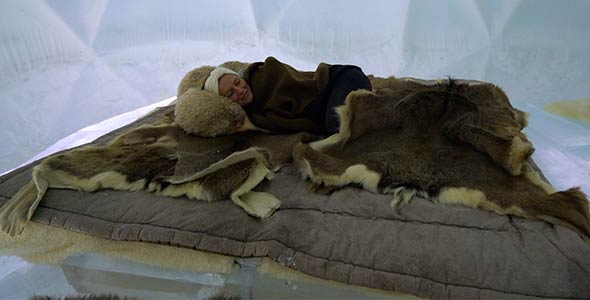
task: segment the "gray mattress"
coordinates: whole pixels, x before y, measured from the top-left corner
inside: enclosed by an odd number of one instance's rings
[[[397,211],[389,207],[392,196],[375,194],[353,187],[342,189],[330,195],[322,195],[309,192],[307,183],[300,178],[294,166],[285,166],[272,181],[264,181],[255,190],[270,192],[282,201],[280,209],[270,218],[263,220],[252,218],[229,200],[210,203],[182,198],[168,198],[142,191],[136,192],[107,190],[91,193],[70,190],[50,189],[33,217],[33,221],[113,240],[142,241],[196,249],[240,257],[269,257],[286,266],[317,277],[357,285],[412,294],[430,298],[549,298],[590,299],[590,247],[575,233],[564,227],[462,207],[440,205],[418,198]],[[0,177],[0,205],[5,202],[29,180],[34,163]],[[133,123],[98,139],[94,144],[102,144],[121,132],[157,118],[157,114]]]

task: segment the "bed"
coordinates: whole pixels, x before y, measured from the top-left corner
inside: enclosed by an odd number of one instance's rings
[[[272,180],[263,180],[253,191],[270,193],[281,201],[280,207],[267,219],[254,218],[230,201],[198,201],[182,197],[171,198],[144,191],[118,191],[102,189],[92,193],[65,189],[49,189],[32,217],[33,224],[28,224],[23,235],[39,236],[55,227],[82,234],[85,239],[158,244],[166,246],[167,255],[174,256],[175,251],[196,250],[219,255],[228,263],[238,259],[260,258],[316,278],[343,284],[428,298],[529,298],[584,299],[590,296],[590,247],[579,234],[567,228],[538,220],[532,220],[465,207],[434,203],[418,194],[413,195],[412,201],[403,207],[392,208],[392,195],[374,193],[356,186],[349,186],[327,194],[312,192],[308,181],[302,180],[299,167],[288,163],[275,173]],[[32,169],[38,161],[0,177],[0,205],[5,203],[31,179]],[[122,133],[150,122],[171,110],[165,106],[128,125],[113,131],[93,141],[91,145],[104,145]],[[2,236],[4,245],[15,244],[12,255],[22,253],[35,238]],[[52,258],[51,263],[60,263],[69,255],[78,252],[100,252],[100,243],[95,242],[82,249],[73,248]],[[174,267],[182,268],[182,262]]]

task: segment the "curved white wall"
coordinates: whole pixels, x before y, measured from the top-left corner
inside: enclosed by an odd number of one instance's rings
[[[431,78],[447,76],[491,81],[503,87],[516,106],[533,114],[528,133],[537,146],[537,159],[557,186],[580,184],[590,193],[590,126],[543,113],[541,106],[547,102],[590,97],[590,41],[588,37],[590,1],[533,0],[475,1],[471,0],[431,1],[318,1],[238,0],[210,1],[77,1],[57,0],[21,1],[13,0],[0,3],[0,98],[3,107],[0,111],[3,146],[0,155],[0,171],[14,167],[64,136],[104,119],[175,95],[177,83],[185,72],[196,66],[207,64],[215,65],[227,60],[258,61],[271,54],[301,69],[313,69],[320,62],[358,64],[367,72],[382,76],[392,75]]]

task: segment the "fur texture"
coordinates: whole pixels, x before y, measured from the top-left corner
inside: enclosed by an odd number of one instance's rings
[[[190,89],[194,88],[202,90],[206,79],[210,73],[216,67],[210,66],[201,66],[190,71],[186,74],[180,82],[177,91],[177,97],[181,96]]]
[[[392,205],[407,203],[415,194],[428,195],[431,200],[442,203],[457,204],[496,212],[543,220],[568,227],[586,239],[590,238],[590,217],[587,198],[577,187],[556,193],[527,162],[534,149],[521,130],[526,125],[523,113],[513,109],[504,93],[495,86],[488,84],[470,85],[447,81],[436,84],[426,84],[415,81],[391,78],[377,84],[382,88],[373,92],[363,91],[350,93],[344,106],[337,109],[342,121],[340,133],[326,140],[297,146],[294,150],[294,156],[304,176],[310,178],[317,184],[338,187],[353,183],[377,192],[394,194]],[[349,168],[361,165],[367,168],[353,177],[347,176]],[[367,177],[378,178],[378,183],[367,185]]]
[[[241,123],[245,117],[245,113],[241,107],[227,98],[215,94],[208,91],[195,88],[191,88],[178,98],[175,109],[175,122],[188,133],[206,137],[212,137],[231,134],[235,132],[236,124]]]
[[[185,75],[179,84],[177,91],[177,96],[175,114],[175,122],[188,133],[194,134],[199,136],[208,137],[231,134],[235,132],[236,124],[242,122],[246,114],[239,105],[226,98],[207,91],[203,90],[204,83],[210,73],[215,67],[209,66],[203,66],[192,70]],[[220,66],[228,68],[237,72],[246,68],[248,64],[236,61],[228,61]]]
[[[162,116],[151,123],[156,125],[146,125],[123,133],[106,146],[86,146],[49,157],[34,168],[33,180],[22,188],[11,200],[0,208],[0,227],[11,235],[19,234],[32,215],[48,188],[60,188],[75,189],[90,192],[105,188],[134,191],[145,190],[166,196],[186,196],[190,198],[209,201],[216,201],[230,199],[250,215],[260,218],[268,217],[279,207],[280,201],[269,194],[252,192],[253,188],[272,174],[271,170],[291,161],[291,150],[295,144],[309,136],[304,134],[286,135],[265,135],[259,132],[249,132],[212,139],[186,134],[180,127],[171,123],[174,106],[161,109]]]

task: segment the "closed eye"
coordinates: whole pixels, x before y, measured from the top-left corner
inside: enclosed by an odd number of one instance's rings
[[[226,97],[230,98],[233,94],[233,89],[230,89],[226,95]],[[236,78],[233,83],[234,86],[238,86],[240,82],[240,79],[238,78]]]

